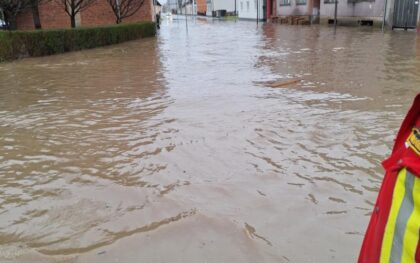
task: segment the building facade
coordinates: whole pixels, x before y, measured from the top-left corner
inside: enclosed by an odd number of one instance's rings
[[[76,17],[76,26],[90,26],[111,25],[116,23],[115,15],[106,0],[97,0],[97,2],[85,10],[79,13]],[[39,10],[41,23],[44,29],[70,28],[71,26],[70,18],[64,10],[63,6],[59,2],[53,1],[49,1],[39,6]],[[143,6],[132,16],[124,19],[123,23],[146,21],[153,21],[155,19],[152,0],[145,0]],[[17,16],[17,28],[21,30],[29,30],[34,29],[34,24],[31,10],[29,10],[22,13]]]
[[[393,28],[413,28],[417,27],[418,32],[420,32],[420,7],[419,0],[388,0],[386,10],[385,20],[388,25]]]
[[[214,12],[216,12],[222,10],[226,10],[227,13],[236,13],[237,11],[237,1],[239,0],[207,0],[206,3],[207,3],[206,14],[208,16],[214,16]]]
[[[170,12],[174,14],[176,14],[179,7],[178,0],[167,0],[166,4],[165,5],[166,9]]]
[[[352,24],[371,25],[376,24],[380,25],[383,21],[384,9],[385,0],[338,0],[337,9],[337,19],[339,24],[343,25],[348,24]],[[321,23],[331,23],[334,18],[335,0],[321,0],[320,15]]]
[[[264,0],[237,0],[237,4],[238,16],[241,19],[257,20],[257,19],[262,21],[266,19],[267,12],[266,11],[266,1]]]
[[[339,25],[382,25],[385,16],[386,25],[392,28],[420,28],[420,9],[419,0],[337,0],[337,20]],[[335,10],[335,0],[267,0],[267,15],[268,20],[275,18],[290,17],[295,17],[302,16],[312,23],[316,23],[319,21],[322,23],[333,23]],[[385,2],[388,3],[385,9]]]
[[[205,0],[196,0],[197,12],[198,15],[206,15],[207,9],[207,1]]]
[[[320,13],[321,1],[331,1],[329,0],[268,0],[267,7],[267,16],[268,20],[269,20],[275,17],[304,17],[308,21],[312,23],[317,23],[319,19]]]

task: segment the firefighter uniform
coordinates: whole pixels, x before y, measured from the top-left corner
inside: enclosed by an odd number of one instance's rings
[[[420,94],[418,94],[399,131],[395,143],[391,156],[383,162],[383,166],[386,172],[370,221],[361,250],[358,263],[420,263],[420,245],[419,241],[420,229]]]

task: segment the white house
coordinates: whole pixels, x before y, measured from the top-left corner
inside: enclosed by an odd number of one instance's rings
[[[238,7],[238,16],[240,19],[265,20],[266,10],[265,0],[237,0]]]
[[[216,12],[220,10],[226,10],[227,13],[233,13],[237,12],[237,8],[236,3],[238,0],[208,0],[206,1],[207,5],[207,11],[206,15],[209,16],[213,16],[214,14],[214,12]]]

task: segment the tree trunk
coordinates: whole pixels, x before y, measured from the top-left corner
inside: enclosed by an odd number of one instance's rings
[[[39,1],[37,0],[33,0],[32,3],[32,12],[33,18],[35,29],[40,29],[42,28],[40,19],[39,10]]]
[[[6,12],[3,13],[4,17],[4,22],[5,20],[7,30],[16,30],[17,28],[17,24],[16,15],[14,15],[9,12],[4,11]]]
[[[71,28],[76,28],[76,16],[74,13],[71,17]]]
[[[16,16],[12,16],[8,17],[9,21],[8,20],[9,30],[17,30],[17,20]]]

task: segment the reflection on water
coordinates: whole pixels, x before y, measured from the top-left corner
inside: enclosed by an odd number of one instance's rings
[[[146,39],[110,47],[43,58],[28,59],[0,65],[0,257],[5,260],[25,262],[68,260],[72,262],[131,262],[141,259],[145,262],[338,262],[354,262],[382,176],[380,162],[389,153],[394,136],[404,114],[418,89],[420,78],[420,43],[414,34],[403,32],[389,34],[351,28],[340,28],[335,36],[328,27],[293,27],[274,25],[256,25],[250,22],[226,22],[199,19],[189,22],[187,33],[183,20],[164,24],[157,39]],[[263,83],[285,79],[303,80],[287,87],[271,88]]]

